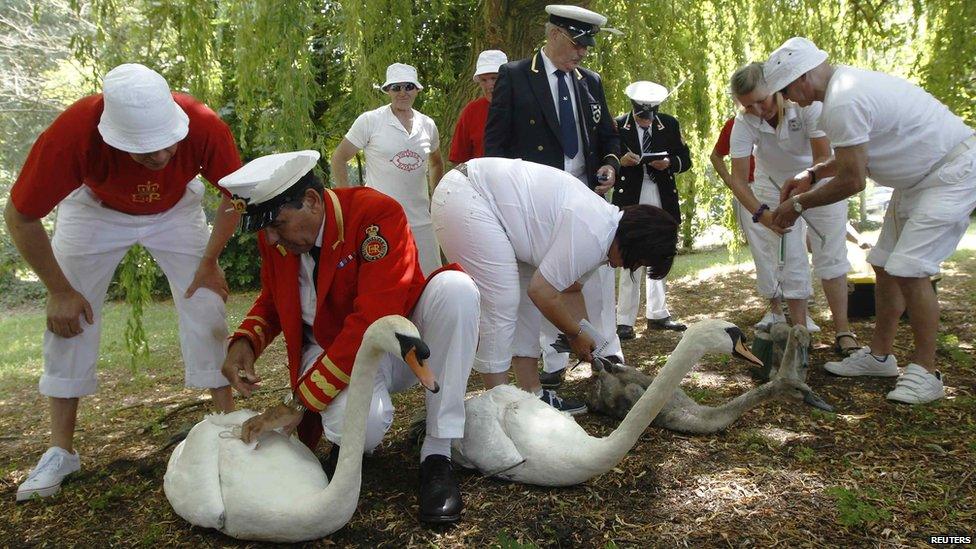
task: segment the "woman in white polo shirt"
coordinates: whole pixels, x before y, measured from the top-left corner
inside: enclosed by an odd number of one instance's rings
[[[443,175],[444,166],[439,147],[439,134],[434,120],[412,108],[419,91],[423,89],[418,80],[416,69],[410,65],[395,62],[387,68],[386,81],[380,88],[390,97],[390,104],[360,114],[331,156],[331,167],[338,187],[349,187],[348,163],[360,150],[364,151],[366,164],[365,185],[378,190],[397,200],[404,209],[419,252],[421,267],[426,276],[441,266],[440,254],[430,217],[429,189],[433,189]]]
[[[757,268],[757,284],[762,295],[774,302],[780,294],[786,299],[792,319],[806,318],[809,329],[815,326],[807,317],[806,302],[812,293],[809,265],[806,253],[806,223],[798,223],[790,233],[782,234],[772,223],[772,212],[779,203],[780,189],[785,182],[814,164],[832,156],[829,142],[817,125],[822,106],[819,102],[802,108],[767,89],[760,63],[751,63],[732,74],[730,90],[745,110],[737,115],[730,141],[730,155],[732,159],[732,191],[743,207],[753,214],[753,222],[767,228],[749,232],[751,249]],[[837,203],[805,211],[804,215],[818,232],[809,231],[815,273],[821,280],[833,318],[838,353],[849,354],[860,347],[851,331],[847,316],[847,286],[846,275],[850,268],[846,253],[847,201]],[[756,156],[755,181],[750,189],[748,179],[750,155]],[[769,321],[780,321],[774,313]]]
[[[537,366],[540,353],[539,330],[543,315],[566,335],[572,349],[584,360],[591,360],[595,342],[582,328],[579,321],[587,313],[581,290],[583,282],[604,264],[633,270],[646,265],[650,278],[662,279],[670,269],[677,246],[677,223],[664,210],[647,204],[616,208],[565,171],[517,159],[479,158],[460,165],[446,175],[433,194],[432,213],[436,234],[448,259],[459,263],[477,284],[481,295],[480,339],[473,368],[482,374],[487,389],[507,382],[510,365],[520,386],[558,409],[571,413],[586,411],[583,403],[573,405],[541,387]],[[613,334],[599,334],[604,339]]]

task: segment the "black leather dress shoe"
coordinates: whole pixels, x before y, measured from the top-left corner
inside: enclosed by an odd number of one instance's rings
[[[669,317],[661,319],[648,319],[647,324],[649,328],[660,330],[683,331],[688,327],[682,323],[674,321]]]
[[[630,340],[635,339],[636,336],[633,327],[628,325],[617,325],[617,334],[620,340]]]
[[[552,389],[558,388],[562,385],[565,368],[563,368],[554,372],[540,372],[539,376],[542,387]]]
[[[459,520],[463,506],[459,485],[454,475],[451,461],[448,457],[433,453],[422,462],[420,469],[419,516],[422,522],[432,524],[439,524],[452,523]]]

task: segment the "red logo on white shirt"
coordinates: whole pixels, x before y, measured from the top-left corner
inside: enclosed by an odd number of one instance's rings
[[[395,155],[390,161],[398,168],[405,171],[412,171],[422,166],[423,164],[423,158],[415,152],[411,150],[403,150]]]

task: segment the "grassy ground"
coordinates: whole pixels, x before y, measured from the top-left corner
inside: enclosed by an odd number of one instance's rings
[[[380,451],[369,459],[357,513],[345,528],[315,545],[452,546],[606,546],[847,545],[924,546],[928,535],[976,535],[976,495],[973,474],[976,457],[976,329],[971,312],[976,305],[976,247],[971,237],[944,268],[939,366],[946,375],[948,399],[931,405],[913,407],[888,404],[884,399],[893,379],[844,379],[825,375],[819,365],[833,357],[824,297],[818,294],[813,317],[826,329],[815,339],[810,384],[839,411],[826,414],[793,402],[774,402],[750,412],[723,434],[694,438],[650,428],[615,470],[575,488],[549,489],[510,484],[462,472],[466,511],[459,526],[430,530],[416,522],[417,450],[407,441],[406,430],[412,413],[423,405],[419,391],[396,395],[397,418]],[[83,400],[76,440],[84,465],[55,498],[14,505],[14,491],[47,446],[46,406],[35,387],[39,375],[42,310],[21,310],[0,317],[0,517],[0,546],[39,545],[164,545],[224,546],[241,544],[223,535],[190,526],[173,513],[161,489],[171,437],[200,419],[206,408],[194,404],[202,393],[182,388],[182,366],[170,303],[157,303],[146,313],[152,354],[132,366],[119,336],[127,314],[121,305],[108,305],[97,395]],[[668,292],[673,315],[687,321],[720,316],[747,328],[761,316],[763,305],[755,294],[746,250],[731,258],[723,250],[680,257]],[[717,404],[755,385],[743,364],[707,358],[685,381],[686,390],[704,403]],[[639,321],[638,339],[624,344],[628,362],[654,372],[680,338],[677,334],[646,331]],[[260,364],[267,390],[245,404],[258,410],[277,401],[286,382],[281,344],[276,344]],[[577,419],[593,435],[606,435],[616,422],[590,413]],[[235,295],[229,303],[232,325],[241,318],[254,295]],[[584,372],[574,372],[566,391],[581,395],[587,383]],[[911,347],[907,324],[898,335],[899,360]],[[864,341],[870,334],[871,322],[858,320],[854,327]]]

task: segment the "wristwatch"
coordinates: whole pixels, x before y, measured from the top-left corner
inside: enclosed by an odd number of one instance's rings
[[[797,214],[801,214],[804,210],[803,206],[802,205],[799,201],[798,197],[794,197],[792,198],[793,208]]]
[[[307,408],[301,400],[295,396],[293,392],[289,391],[284,398],[282,402],[284,406],[297,413],[303,413],[307,411]]]

